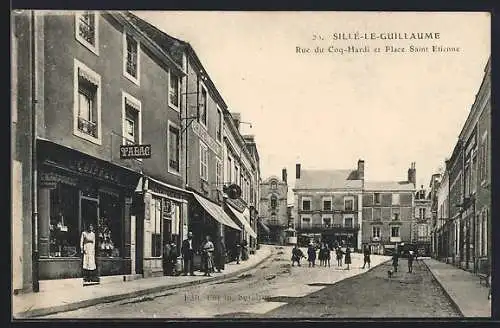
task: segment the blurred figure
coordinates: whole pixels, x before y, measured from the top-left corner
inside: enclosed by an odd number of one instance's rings
[[[394,268],[394,272],[397,272],[398,268],[399,255],[397,250],[395,250],[392,259],[392,264]]]
[[[293,267],[296,261],[299,267],[300,265],[301,267],[300,261],[302,258],[306,258],[305,257],[303,253],[300,249],[296,243],[294,247],[292,250],[292,255],[291,262],[292,260],[292,265]]]
[[[340,246],[339,245],[336,249],[336,253],[337,263],[340,268],[342,266],[343,252]]]
[[[204,276],[211,276],[210,274],[213,268],[213,260],[214,244],[213,244],[209,235],[207,235],[206,238],[205,242],[202,247],[202,258],[203,268],[205,272]]]
[[[413,268],[414,252],[413,250],[410,250],[408,256],[408,272],[411,273],[412,273]]]
[[[187,240],[186,238],[182,243],[181,252],[183,257],[184,263],[184,275],[186,276],[189,271],[190,275],[194,276],[193,257],[194,259],[194,249],[192,237],[193,237],[192,232],[188,232]]]
[[[345,258],[344,261],[347,266],[347,270],[351,269],[350,268],[351,260],[351,252],[350,247],[348,244],[346,250],[345,254]]]
[[[315,267],[316,255],[316,248],[313,243],[310,243],[308,247],[308,257],[309,267]]]
[[[223,237],[221,237],[215,246],[215,254],[214,261],[217,272],[221,272],[222,269],[223,271],[225,267],[226,257],[226,250],[225,243]]]
[[[370,261],[371,263],[370,256],[371,254],[370,249],[368,245],[365,245],[363,253],[364,255],[364,263],[362,269],[364,269],[366,264],[368,265],[368,268],[370,268]]]

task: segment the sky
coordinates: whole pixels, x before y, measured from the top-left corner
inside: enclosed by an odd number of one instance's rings
[[[407,172],[411,162],[416,162],[417,184],[428,188],[431,175],[444,166],[444,160],[450,156],[479,89],[490,52],[490,16],[486,13],[294,12],[187,12],[134,12],[168,34],[190,43],[231,111],[241,113],[242,121],[251,122],[252,126],[241,125],[241,133],[255,135],[259,153],[262,180],[272,175],[281,176],[282,167],[287,169],[290,192],[295,182],[295,164],[300,162],[303,169],[356,169],[358,159],[365,160],[365,180],[399,181],[407,179]],[[334,34],[349,33],[400,33],[439,33],[439,39],[415,40],[402,39],[392,40],[334,40]],[[368,53],[327,52],[334,49],[346,49],[350,46],[369,47]],[[432,46],[459,47],[459,51],[433,52]],[[410,52],[410,45],[427,48],[427,52]],[[297,47],[310,49],[310,53],[297,53]],[[386,51],[386,45],[394,50],[404,48],[405,52]],[[316,46],[325,49],[323,53],[314,53]],[[375,47],[381,47],[381,52],[375,53]]]

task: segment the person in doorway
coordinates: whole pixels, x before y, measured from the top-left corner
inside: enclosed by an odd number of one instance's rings
[[[315,267],[316,255],[316,249],[315,245],[311,242],[308,247],[308,257],[309,267]]]
[[[408,256],[408,272],[411,273],[412,273],[413,269],[414,253],[414,251],[412,250],[410,250]]]
[[[202,259],[204,274],[204,276],[211,276],[210,272],[211,273],[213,269],[213,253],[215,249],[214,244],[213,244],[209,235],[207,235],[204,243],[202,247]]]
[[[226,250],[225,243],[223,237],[221,237],[216,244],[215,251],[214,263],[216,268],[219,273],[225,268],[226,256]]]
[[[172,275],[171,256],[171,243],[167,240],[166,240],[164,245],[163,252],[162,260],[163,268],[163,275],[166,276]]]
[[[349,245],[347,245],[345,253],[345,257],[344,261],[347,266],[347,270],[351,269],[350,268],[351,260],[351,250]]]
[[[168,258],[168,263],[171,275],[177,275],[177,267],[176,269],[177,264],[178,252],[176,243],[172,240],[170,244],[170,254]]]
[[[82,253],[83,259],[82,263],[83,277],[84,284],[90,282],[95,282],[98,280],[96,276],[95,246],[96,239],[93,224],[89,224],[86,231],[83,231],[81,235],[80,246]]]
[[[234,256],[234,260],[236,260],[237,264],[240,264],[241,250],[241,243],[238,241],[236,241],[233,250]]]
[[[293,267],[296,261],[299,267],[300,265],[301,267],[300,261],[302,258],[306,258],[305,257],[303,253],[300,249],[296,243],[294,247],[292,250],[292,255],[291,262],[292,260],[292,265]]]
[[[193,257],[194,259],[194,250],[192,236],[193,238],[192,232],[188,232],[188,234],[187,239],[184,240],[181,247],[181,252],[183,257],[184,265],[184,276],[187,276],[188,271],[190,275],[194,276]]]
[[[363,253],[364,255],[364,263],[362,269],[364,269],[366,264],[367,266],[368,264],[368,268],[370,268],[370,261],[371,263],[370,256],[371,254],[370,249],[368,245],[365,245]]]
[[[340,246],[339,245],[336,249],[336,253],[337,265],[340,267],[342,267],[343,252]]]

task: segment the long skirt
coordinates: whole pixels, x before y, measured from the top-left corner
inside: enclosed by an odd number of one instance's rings
[[[214,258],[214,263],[215,267],[219,270],[224,270],[225,266],[226,258],[225,254],[216,254]]]
[[[213,266],[213,261],[212,254],[207,254],[203,255],[203,267],[204,271],[208,273],[212,271],[214,264]]]

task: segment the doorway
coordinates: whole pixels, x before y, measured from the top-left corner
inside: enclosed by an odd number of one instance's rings
[[[83,232],[90,226],[88,225],[93,225],[96,238],[95,239],[94,250],[95,248],[95,256],[97,271],[97,276],[99,276],[99,263],[97,263],[98,253],[99,248],[97,246],[99,242],[98,224],[99,210],[99,202],[97,198],[93,198],[80,195],[80,216],[81,228]]]

